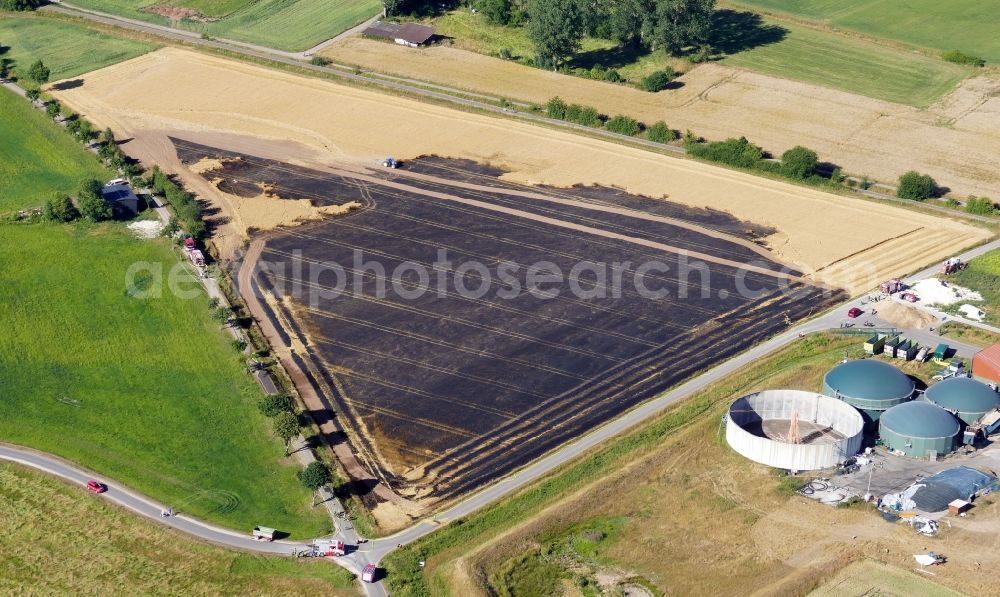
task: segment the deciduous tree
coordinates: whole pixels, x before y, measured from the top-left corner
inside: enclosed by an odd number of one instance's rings
[[[275,435],[284,442],[285,454],[287,456],[289,452],[289,444],[299,433],[300,427],[298,419],[296,415],[290,412],[283,412],[275,416],[272,420],[273,427]]]
[[[77,203],[78,203],[80,215],[93,222],[103,221],[112,218],[113,214],[111,206],[105,201],[101,193],[102,187],[101,183],[95,179],[88,179],[83,182],[79,190]]]
[[[540,66],[551,66],[555,71],[561,63],[579,49],[584,32],[584,13],[579,0],[531,0],[528,6],[529,10],[528,34],[536,49],[536,63]]]
[[[28,78],[37,83],[42,84],[48,81],[50,74],[50,69],[44,65],[44,63],[40,60],[36,60],[29,68],[27,72]]]
[[[315,507],[315,496],[317,491],[331,481],[331,474],[329,468],[323,463],[319,461],[313,461],[298,473],[299,479],[303,486],[313,492],[313,504]]]

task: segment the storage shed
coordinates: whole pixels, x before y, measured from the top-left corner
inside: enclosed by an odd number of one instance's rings
[[[1000,342],[984,349],[976,354],[973,358],[972,369],[972,373],[975,378],[989,382],[1000,383]]]
[[[101,189],[102,198],[111,205],[115,217],[119,217],[130,218],[139,212],[139,200],[128,184],[118,184],[108,184]]]
[[[377,21],[363,31],[362,35],[390,40],[398,44],[413,47],[417,47],[425,44],[435,36],[435,27],[413,23],[404,23],[400,24],[381,21]]]

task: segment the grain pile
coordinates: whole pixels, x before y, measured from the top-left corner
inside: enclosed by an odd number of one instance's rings
[[[911,329],[923,329],[937,324],[938,320],[932,315],[915,307],[909,306],[896,302],[884,302],[878,306],[878,316],[889,323],[898,328]]]
[[[567,133],[417,102],[173,48],[167,48],[86,75],[83,85],[52,93],[101,127],[109,126],[118,134],[137,139],[125,148],[142,152],[143,138],[152,133],[237,135],[264,144],[300,147],[317,164],[372,165],[387,154],[404,159],[424,154],[473,159],[509,169],[512,181],[555,185],[599,184],[699,207],[711,207],[778,230],[764,240],[780,258],[826,282],[854,290],[870,288],[880,280],[944,258],[989,236],[986,231],[948,220],[845,197]],[[257,148],[243,145],[229,148],[259,156]]]

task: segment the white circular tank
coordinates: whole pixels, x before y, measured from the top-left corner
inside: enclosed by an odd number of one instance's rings
[[[862,447],[864,420],[855,408],[842,401],[815,393],[795,390],[767,390],[739,398],[731,405],[726,418],[726,435],[728,443],[734,450],[753,461],[777,468],[799,471],[833,467],[856,454]],[[793,419],[797,421],[798,443],[794,441]]]

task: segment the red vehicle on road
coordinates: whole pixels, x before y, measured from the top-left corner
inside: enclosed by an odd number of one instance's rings
[[[377,569],[374,564],[369,564],[364,567],[362,574],[362,581],[367,583],[371,583],[375,582]]]
[[[108,487],[104,484],[95,480],[88,480],[86,486],[87,490],[96,494],[100,494],[106,492]]]
[[[848,317],[852,318],[856,318],[863,314],[863,310],[857,307],[852,307],[848,312]]]

